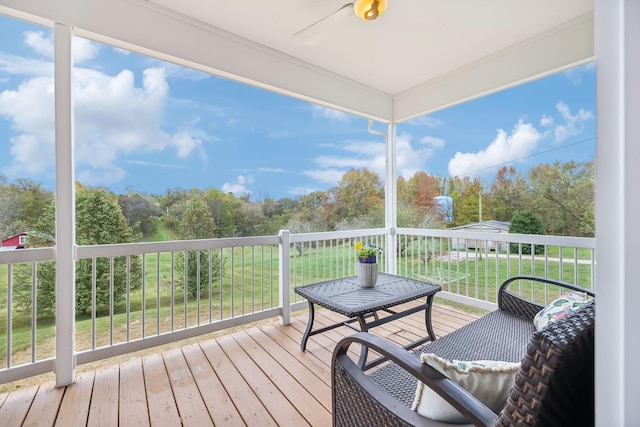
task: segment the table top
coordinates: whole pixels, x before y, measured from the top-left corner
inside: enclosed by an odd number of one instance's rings
[[[310,302],[347,316],[352,317],[387,308],[423,297],[432,295],[441,290],[441,286],[403,277],[379,272],[376,285],[371,288],[362,288],[355,276],[336,279],[304,286],[296,287],[294,291],[305,298]]]

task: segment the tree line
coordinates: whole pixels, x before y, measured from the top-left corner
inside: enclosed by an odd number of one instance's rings
[[[383,227],[384,223],[384,187],[380,176],[367,169],[352,169],[343,175],[338,185],[325,191],[317,191],[293,199],[262,196],[253,201],[250,196],[237,197],[214,188],[202,189],[168,189],[162,194],[143,194],[129,187],[125,194],[117,194],[105,188],[93,188],[76,183],[76,240],[79,245],[126,243],[154,240],[195,239],[275,234],[284,227],[295,233]],[[479,221],[481,205],[483,220],[511,221],[517,214],[526,219],[525,229],[535,223],[536,233],[576,236],[594,236],[594,164],[568,162],[536,166],[526,175],[519,174],[514,167],[502,167],[488,187],[478,178],[444,178],[417,171],[410,179],[398,178],[397,185],[398,226],[402,227],[445,228]],[[51,237],[40,241],[30,235],[26,247],[51,246],[55,238],[55,195],[34,181],[20,179],[10,182],[0,175],[0,239],[28,231]],[[126,297],[127,277],[129,289],[136,292],[142,285],[140,257],[117,257],[114,261],[112,282],[108,258],[96,260],[96,301],[98,310],[106,310],[111,302],[118,304]],[[199,289],[202,295],[208,294],[209,269],[198,269],[198,265],[212,265],[212,282],[214,286],[221,266],[216,252],[193,251],[176,255],[176,271],[188,272],[177,274],[177,287],[194,296]],[[52,314],[55,306],[55,263],[39,263],[37,299],[40,314]],[[92,260],[79,260],[76,265],[76,308],[82,314],[92,307]],[[14,296],[17,310],[27,313],[31,310],[33,290],[30,266],[25,264],[14,267]],[[448,222],[433,197],[449,195],[453,202],[452,216]]]
[[[84,195],[98,193],[111,200],[109,218],[121,218],[129,231],[126,237],[116,234],[125,240],[115,242],[111,232],[100,232],[105,223],[95,219],[100,215],[97,209],[87,209],[89,227],[95,235],[80,244],[101,244],[154,240],[160,223],[172,239],[210,238],[276,234],[280,229],[287,228],[294,232],[310,232],[379,227],[384,226],[384,186],[379,174],[364,168],[347,171],[335,187],[294,198],[285,197],[277,199],[264,195],[238,197],[215,188],[199,189],[168,189],[162,194],[142,194],[129,187],[124,194],[117,194],[105,188],[92,188],[77,184],[77,208],[80,212]],[[512,166],[501,167],[489,185],[478,178],[459,177],[443,178],[418,171],[409,179],[397,178],[398,222],[400,227],[452,227],[480,221],[480,204],[483,220],[511,221],[518,212],[529,211],[540,217],[546,234],[593,237],[595,222],[595,170],[593,162],[557,162],[536,166],[523,176]],[[32,180],[20,179],[10,182],[0,174],[0,239],[27,231],[37,231],[53,234],[53,222],[46,226],[41,221],[54,206],[54,194]],[[443,195],[451,197],[453,204],[452,221],[446,221],[433,197]],[[83,218],[77,215],[78,239],[83,235]],[[96,203],[90,197],[86,203]]]

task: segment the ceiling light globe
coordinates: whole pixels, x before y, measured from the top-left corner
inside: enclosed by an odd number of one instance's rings
[[[387,7],[388,1],[386,0],[356,0],[353,5],[354,13],[359,17],[364,20],[374,20],[383,14]]]

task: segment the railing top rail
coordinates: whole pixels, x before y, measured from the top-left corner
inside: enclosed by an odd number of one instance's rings
[[[4,264],[25,263],[32,262],[51,261],[55,259],[55,251],[54,247],[49,247],[45,248],[23,249],[0,251],[0,265]]]
[[[170,252],[186,250],[205,250],[219,248],[223,248],[264,245],[279,245],[279,240],[278,236],[275,235],[271,236],[260,236],[229,238],[224,238],[193,240],[168,241],[164,242],[152,242],[121,244],[86,246],[77,246],[77,258],[82,259],[109,256],[119,256],[136,255],[148,253]]]
[[[149,253],[170,252],[186,250],[205,250],[209,249],[261,245],[278,245],[281,239],[277,234],[269,236],[260,236],[155,242],[130,243],[88,246],[77,246],[77,259],[83,259],[108,256],[123,256]],[[533,235],[439,229],[397,228],[397,234],[432,237],[470,239],[544,245],[554,245],[595,249],[596,238],[541,235]],[[290,234],[291,243],[348,238],[355,238],[388,234],[391,230],[387,228],[350,230],[327,232],[305,233]],[[8,251],[0,251],[0,264],[48,261],[55,259],[55,247],[26,249]]]
[[[378,228],[374,229],[349,230],[328,232],[304,233],[291,234],[290,237],[292,243],[304,242],[320,240],[326,240],[346,238],[380,235],[388,234],[391,229],[385,228]]]
[[[520,234],[470,231],[463,231],[447,229],[426,229],[404,228],[397,228],[397,234],[401,234],[430,237],[455,238],[477,240],[499,241],[503,242],[545,245],[552,245],[595,249],[596,242],[596,238],[545,235]]]

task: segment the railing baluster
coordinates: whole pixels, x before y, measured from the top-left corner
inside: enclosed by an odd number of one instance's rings
[[[188,251],[184,251],[183,280],[183,329],[186,329],[188,326],[188,268],[188,261],[189,255]]]
[[[12,366],[12,360],[13,322],[13,309],[13,264],[8,264],[7,277],[7,337],[6,366],[9,370]]]
[[[96,301],[97,287],[97,260],[94,256],[92,259],[92,293],[91,297],[92,301],[91,310],[91,324],[92,346],[92,350],[96,350],[97,332],[96,327],[97,305]]]
[[[196,254],[196,320],[195,318],[196,325],[200,325],[200,303],[201,281],[201,261],[200,263],[201,255],[201,251],[197,251]]]
[[[126,289],[126,342],[130,342],[130,331],[131,327],[130,314],[130,305],[131,301],[130,297],[131,293],[130,284],[130,274],[129,276],[130,269],[130,256],[126,256],[126,271],[125,275]]]
[[[171,300],[170,304],[171,304],[170,327],[172,333],[175,329],[175,254],[172,250],[171,255]]]
[[[38,312],[37,295],[37,265],[34,261],[32,264],[32,319],[31,342],[31,348],[32,352],[31,361],[33,364],[37,359],[37,355],[36,351],[37,347],[37,316]]]
[[[114,257],[109,257],[109,267],[110,265],[109,274],[110,274],[109,279],[109,286],[110,290],[109,295],[110,295],[109,300],[109,309],[110,341],[110,345],[113,346],[114,342],[114,310],[115,312],[114,303]]]
[[[159,335],[161,330],[161,326],[160,313],[161,309],[160,286],[161,278],[160,267],[160,263],[161,253],[156,251],[156,335]]]

